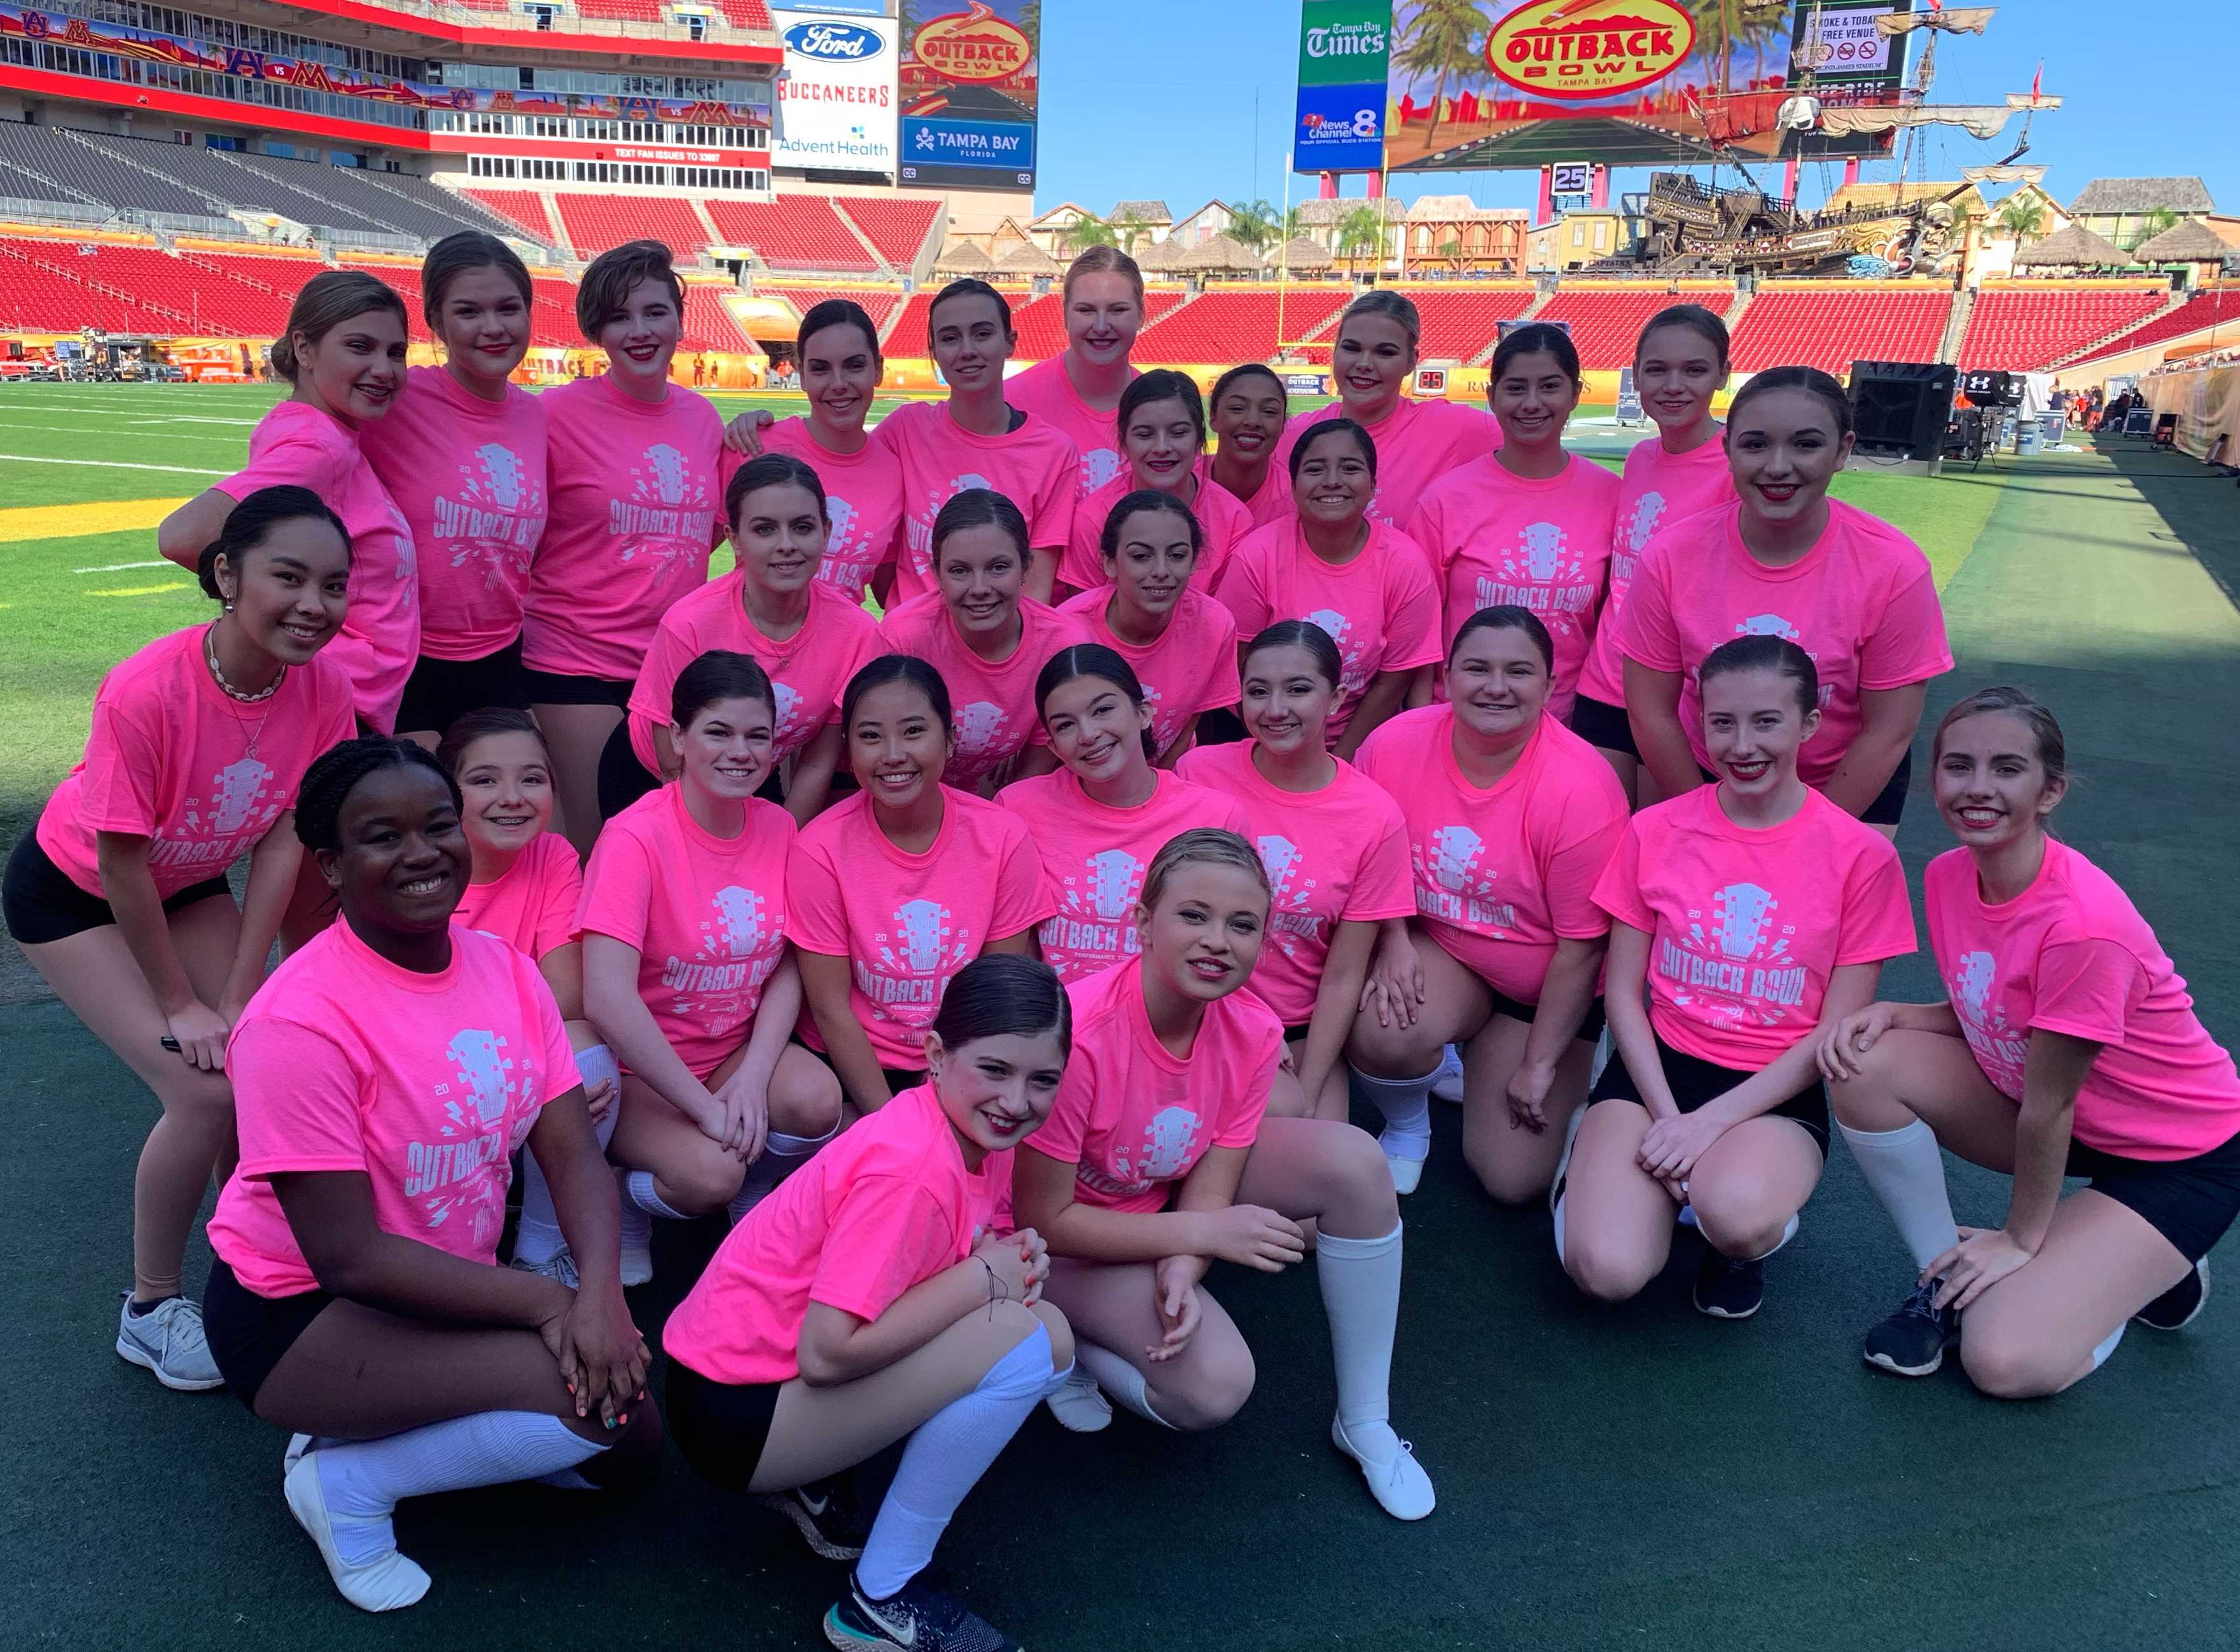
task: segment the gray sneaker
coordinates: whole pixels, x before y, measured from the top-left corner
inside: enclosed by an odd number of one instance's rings
[[[126,1291],[120,1312],[119,1329],[115,1346],[119,1356],[153,1373],[163,1385],[177,1391],[205,1391],[224,1387],[224,1381],[208,1348],[200,1306],[184,1296],[173,1296],[143,1316],[131,1313],[131,1294]]]
[[[555,1280],[572,1290],[580,1289],[579,1274],[570,1249],[564,1243],[550,1256],[539,1263],[517,1256],[509,1265],[514,1269],[538,1275]]]

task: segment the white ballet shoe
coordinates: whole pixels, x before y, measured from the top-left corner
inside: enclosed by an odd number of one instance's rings
[[[1353,1445],[1342,1422],[1334,1418],[1330,1435],[1335,1447],[1357,1462],[1371,1493],[1386,1513],[1401,1521],[1412,1522],[1424,1518],[1436,1509],[1436,1495],[1427,1473],[1415,1458],[1410,1443],[1401,1440],[1390,1461],[1373,1460]]]
[[[1045,1399],[1053,1417],[1070,1432],[1097,1433],[1109,1428],[1113,1419],[1113,1405],[1092,1376],[1078,1369]]]
[[[290,1511],[316,1544],[339,1592],[350,1603],[369,1612],[393,1610],[415,1604],[426,1595],[431,1581],[423,1569],[396,1550],[392,1534],[375,1561],[355,1564],[342,1558],[335,1541],[337,1525],[363,1522],[338,1522],[329,1512],[320,1481],[317,1451],[300,1456],[287,1473],[283,1488]]]

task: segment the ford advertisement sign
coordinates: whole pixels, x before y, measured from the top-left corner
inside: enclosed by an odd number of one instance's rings
[[[784,67],[777,86],[777,121],[771,146],[775,167],[874,174],[891,183],[897,162],[897,53],[892,25],[883,19],[859,22],[834,17],[780,10],[773,15],[784,47]]]
[[[888,50],[885,37],[869,27],[831,21],[811,21],[794,24],[784,30],[783,39],[787,51],[807,58],[831,62],[865,62]]]

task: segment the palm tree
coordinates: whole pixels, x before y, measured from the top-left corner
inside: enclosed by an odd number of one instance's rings
[[[1095,246],[1112,246],[1120,244],[1114,225],[1092,215],[1084,214],[1064,230],[1060,237],[1061,244],[1074,251],[1081,251]]]
[[[1996,217],[1997,225],[2020,244],[2043,233],[2047,216],[2043,203],[2033,195],[2018,190],[2001,205]]]
[[[1123,250],[1132,255],[1140,241],[1150,232],[1151,226],[1138,218],[1130,216],[1116,218],[1110,223],[1109,229],[1117,238],[1118,243]]]
[[[1483,77],[1481,52],[1490,23],[1475,0],[1424,0],[1396,45],[1391,65],[1411,75],[1431,74],[1434,77],[1426,149],[1434,146],[1448,77],[1451,75],[1458,86]]]
[[[2137,227],[2123,243],[2126,250],[2132,250],[2147,241],[2177,226],[2181,221],[2179,215],[2172,210],[2163,207],[2157,207],[2142,215]]]
[[[1263,253],[1279,238],[1283,229],[1277,209],[1264,198],[1232,208],[1232,220],[1227,231],[1230,236],[1256,253]]]
[[[1381,214],[1375,209],[1363,204],[1348,210],[1337,222],[1335,250],[1338,256],[1346,260],[1353,272],[1357,275],[1361,258],[1365,255],[1374,255],[1381,266],[1383,253],[1384,223]]]

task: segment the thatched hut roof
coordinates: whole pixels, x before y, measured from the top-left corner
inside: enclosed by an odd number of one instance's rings
[[[1289,241],[1270,255],[1268,262],[1270,268],[1286,268],[1294,272],[1308,270],[1326,270],[1334,267],[1336,260],[1326,249],[1309,237],[1298,236]]]
[[[2121,267],[2134,260],[2103,236],[2073,223],[2042,240],[2031,243],[2017,253],[2014,261],[2017,267]]]
[[[995,266],[986,253],[972,243],[961,241],[946,247],[935,259],[934,269],[937,273],[966,276],[983,275]]]
[[[1007,274],[1030,276],[1060,275],[1063,267],[1038,246],[1030,243],[1016,247],[997,261],[996,268]]]
[[[2189,219],[2137,246],[2131,256],[2138,262],[2152,263],[2197,262],[2218,262],[2234,251],[2206,223]]]

